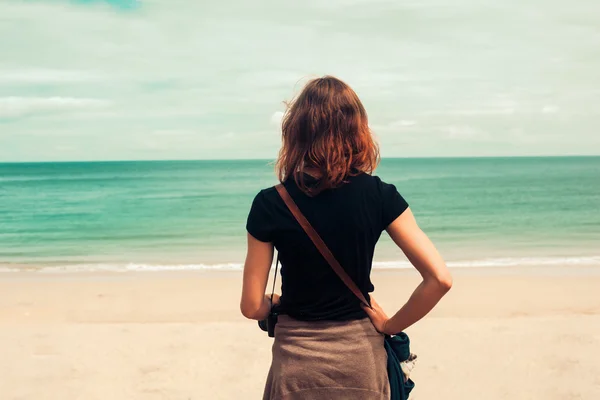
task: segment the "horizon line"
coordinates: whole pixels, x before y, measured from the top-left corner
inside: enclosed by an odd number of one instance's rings
[[[257,158],[231,158],[227,159],[131,159],[109,160],[51,160],[29,161],[4,161],[0,160],[0,164],[21,164],[66,163],[115,163],[138,162],[220,162],[243,161],[262,161],[273,162],[277,159]],[[589,158],[600,157],[600,154],[583,154],[579,155],[525,155],[503,156],[430,156],[382,157],[381,160],[421,159],[423,160],[444,159],[491,159],[530,158]]]

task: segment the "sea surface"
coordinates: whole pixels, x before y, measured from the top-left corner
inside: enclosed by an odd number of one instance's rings
[[[0,271],[36,270],[45,271],[212,269],[241,269],[245,252],[245,222],[252,199],[260,189],[277,183],[270,161],[154,161],[43,163],[0,163]],[[503,267],[517,265],[600,265],[600,157],[537,157],[524,158],[384,159],[376,172],[383,180],[394,184],[409,203],[421,227],[435,242],[451,267]],[[374,268],[404,268],[409,266],[402,254],[384,233],[376,251]]]

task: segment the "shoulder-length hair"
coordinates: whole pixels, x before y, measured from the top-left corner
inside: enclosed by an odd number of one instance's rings
[[[366,111],[357,95],[346,83],[332,76],[326,76],[309,81],[297,98],[290,103],[282,121],[282,145],[276,165],[276,169],[279,179],[283,182],[290,178],[294,179],[301,190],[311,197],[326,189],[339,187],[348,176],[356,175],[362,172],[370,174],[374,171],[380,160],[379,149],[370,130]],[[310,170],[318,175],[318,182],[313,185],[306,185],[304,173]]]

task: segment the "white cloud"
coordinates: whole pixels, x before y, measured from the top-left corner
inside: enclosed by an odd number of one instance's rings
[[[374,125],[371,127],[373,131],[380,132],[392,132],[406,130],[413,130],[417,124],[417,122],[413,120],[407,120],[403,119],[401,120],[394,121],[387,124],[381,125]]]
[[[165,129],[161,130],[156,130],[151,133],[156,136],[160,136],[179,137],[183,137],[187,136],[194,135],[196,132],[192,130],[182,129]]]
[[[51,97],[46,98],[40,97],[0,97],[0,118],[13,118],[22,117],[39,113],[44,113],[61,112],[93,108],[101,108],[110,105],[110,102],[99,99],[85,98]]]
[[[542,108],[542,113],[547,114],[553,114],[558,112],[559,111],[559,107],[554,105],[547,105]]]
[[[76,150],[77,148],[77,147],[69,145],[57,145],[53,148],[56,150],[62,152],[71,152]]]
[[[441,131],[449,138],[459,140],[478,140],[487,139],[488,136],[482,132],[472,127],[468,126],[449,126],[441,128]]]
[[[21,84],[25,83],[29,84],[50,83],[72,83],[96,81],[102,78],[100,75],[94,72],[78,70],[33,68],[31,69],[0,70],[0,84]]]
[[[416,121],[412,120],[397,120],[399,121],[395,121],[390,124],[389,125],[390,128],[398,128],[409,127],[413,126],[417,124]]]
[[[423,115],[437,115],[460,116],[468,117],[479,116],[507,115],[512,115],[516,113],[516,109],[513,107],[505,107],[493,108],[491,107],[489,108],[458,109],[450,110],[446,110],[426,111]]]
[[[283,117],[284,116],[284,112],[278,111],[274,113],[273,113],[270,119],[271,123],[278,126],[281,126]]]

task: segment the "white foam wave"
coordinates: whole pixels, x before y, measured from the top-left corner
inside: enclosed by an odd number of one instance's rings
[[[53,266],[42,266],[38,267],[30,266],[22,266],[0,265],[0,272],[26,272],[61,273],[84,272],[121,272],[144,271],[192,271],[196,270],[200,271],[205,270],[242,270],[242,264],[233,263],[217,264],[174,264],[170,265],[164,264],[145,264],[130,263],[126,264],[77,264]]]
[[[144,271],[202,271],[209,270],[232,271],[241,271],[244,265],[239,263],[195,264],[149,264],[143,263],[107,264],[79,264],[52,266],[0,265],[0,272],[31,272],[58,273],[81,272],[121,272]],[[481,268],[529,266],[600,266],[600,256],[588,256],[584,257],[524,257],[502,258],[491,258],[471,260],[448,261],[447,265],[452,268]],[[381,261],[373,263],[373,269],[407,269],[413,267],[408,261],[399,260],[397,261]]]
[[[473,260],[448,261],[447,265],[452,268],[474,268],[497,267],[526,266],[547,266],[572,265],[583,266],[600,265],[600,256],[589,256],[585,257],[524,257],[502,258],[492,258]],[[412,268],[412,265],[407,261],[394,261],[390,262],[374,262],[373,267],[377,269],[387,269]]]

